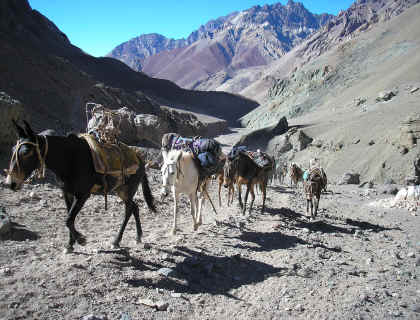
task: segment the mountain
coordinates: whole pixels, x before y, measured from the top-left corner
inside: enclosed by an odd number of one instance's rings
[[[23,107],[22,117],[28,116],[36,129],[52,128],[60,132],[85,130],[86,124],[85,104],[92,101],[113,109],[125,106],[137,113],[158,115],[163,122],[169,123],[172,130],[194,134],[200,133],[194,129],[199,121],[193,116],[187,116],[167,107],[172,107],[182,111],[187,110],[222,117],[232,123],[257,106],[256,102],[239,96],[221,92],[204,92],[185,90],[167,80],[154,79],[143,73],[134,71],[120,61],[109,58],[94,58],[71,44],[66,35],[57,28],[54,23],[35,10],[31,8],[27,0],[2,0],[0,4],[0,53],[1,67],[0,88],[1,96],[7,97],[3,101],[13,101],[18,100]],[[7,128],[0,128],[0,131],[7,131]]]
[[[301,3],[290,1],[286,5],[278,4],[259,6],[255,6],[247,10],[233,13],[227,16],[211,21],[197,31],[192,33],[186,40],[179,40],[167,39],[158,35],[142,35],[119,46],[108,55],[124,62],[135,69],[140,70],[151,76],[163,79],[168,79],[185,88],[196,88],[213,77],[217,72],[224,72],[224,76],[218,77],[220,84],[229,79],[231,73],[246,68],[266,65],[278,59],[312,33],[330,20],[334,16],[326,14],[317,15],[310,13]]]
[[[382,26],[386,22],[399,15],[409,8],[420,2],[420,0],[358,0],[347,10],[343,11],[335,18],[329,21],[326,25],[288,53],[281,59],[259,70],[258,75],[254,75],[254,82],[238,91],[241,95],[250,96],[260,102],[260,106],[242,119],[242,124],[258,127],[262,127],[273,124],[284,116],[288,118],[295,116],[295,109],[308,110],[318,104],[316,96],[324,96],[323,90],[326,84],[337,85],[337,78],[346,65],[356,78],[357,72],[363,72],[359,64],[353,65],[353,60],[345,53],[356,44],[360,45],[358,41],[360,36]],[[265,121],[258,116],[262,110],[271,109],[271,117],[269,122]],[[337,53],[333,61],[328,63],[324,61],[324,54],[333,51]],[[218,90],[225,90],[229,92],[229,86],[237,87],[234,78],[231,82],[219,87]],[[252,71],[244,70],[242,75],[238,76],[238,81]],[[278,112],[278,116],[272,117],[274,113]],[[351,86],[347,82],[344,86]],[[367,49],[365,54],[369,54]]]
[[[315,33],[280,59],[260,71],[259,79],[243,90],[241,94],[252,95],[261,102],[260,106],[241,118],[241,123],[250,131],[260,131],[273,125],[286,116],[290,130],[287,134],[257,142],[259,147],[286,161],[293,161],[307,169],[310,158],[318,158],[325,169],[330,180],[338,183],[345,172],[359,173],[362,182],[371,181],[378,183],[406,183],[406,179],[414,174],[413,162],[420,156],[420,113],[419,109],[420,101],[420,57],[418,53],[420,49],[420,1],[380,1],[368,0],[355,2],[348,10],[342,12],[322,29]]]
[[[154,33],[152,34],[143,34],[119,45],[110,52],[107,56],[120,60],[136,71],[142,71],[143,67],[144,61],[148,57],[163,51],[168,51],[185,47],[201,39],[208,37],[225,23],[225,21],[238,14],[235,12],[225,17],[221,17],[210,21],[203,25],[197,30],[190,34],[187,39],[169,39],[162,35]]]

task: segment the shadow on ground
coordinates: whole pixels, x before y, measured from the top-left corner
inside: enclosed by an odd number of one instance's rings
[[[34,241],[39,239],[40,237],[37,233],[30,230],[26,228],[26,226],[13,222],[11,224],[11,230],[6,234],[2,235],[1,239],[3,240],[22,241]]]
[[[142,286],[147,287],[159,288],[181,293],[205,293],[225,295],[233,299],[238,299],[229,293],[230,290],[249,284],[261,282],[270,277],[278,277],[290,275],[297,275],[294,269],[280,268],[268,264],[243,257],[239,254],[231,256],[220,256],[212,255],[202,251],[200,252],[184,247],[177,247],[175,252],[171,253],[183,257],[183,261],[174,265],[169,276],[158,276],[154,279],[136,278],[127,279],[126,283],[131,286],[136,287]]]

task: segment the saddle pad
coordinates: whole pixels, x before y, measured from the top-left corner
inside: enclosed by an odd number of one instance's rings
[[[93,160],[95,170],[97,173],[116,176],[120,176],[124,172],[125,175],[130,175],[135,174],[139,167],[139,160],[134,149],[123,143],[116,144],[100,143],[95,139],[95,137],[89,134],[82,134],[78,136],[86,140],[90,148]]]

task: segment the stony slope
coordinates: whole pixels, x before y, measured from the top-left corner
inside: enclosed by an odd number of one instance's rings
[[[360,173],[363,179],[383,182],[393,180],[402,183],[407,176],[412,175],[413,168],[412,163],[420,151],[419,144],[412,144],[408,147],[401,127],[409,116],[418,117],[420,98],[419,92],[420,78],[417,71],[420,67],[420,59],[417,53],[420,45],[419,21],[420,5],[417,4],[400,15],[389,20],[370,27],[364,32],[339,44],[318,57],[291,71],[289,76],[274,79],[275,84],[269,92],[268,101],[241,119],[243,124],[256,129],[272,124],[282,116],[286,116],[291,127],[295,126],[315,141],[305,150],[290,150],[286,153],[278,154],[284,143],[282,136],[267,142],[267,148],[282,157],[298,162],[306,168],[310,157],[318,157],[327,169],[332,178],[338,180],[345,171],[352,171]],[[392,91],[395,95],[390,101],[377,101],[381,91]],[[292,62],[297,54],[286,57]],[[283,65],[284,70],[291,67]],[[308,45],[304,44],[298,51]]]
[[[396,1],[382,0],[369,0],[367,1],[357,1],[346,10],[340,12],[338,16],[328,21],[328,23],[301,44],[295,47],[283,57],[266,66],[262,66],[258,69],[254,68],[239,70],[234,73],[230,74],[230,78],[223,82],[214,81],[212,78],[207,82],[202,84],[199,88],[209,88],[223,91],[239,93],[246,96],[252,97],[262,104],[267,99],[267,92],[278,80],[290,75],[295,68],[299,68],[309,61],[321,55],[336,46],[353,38],[357,38],[362,33],[368,31],[376,25],[379,25],[400,14],[415,4],[420,2],[417,0],[400,0]],[[214,79],[220,78],[221,74],[215,74]]]
[[[37,130],[48,127],[62,132],[83,130],[86,126],[85,103],[89,101],[100,103],[113,109],[125,106],[138,113],[154,114],[160,117],[161,121],[172,123],[173,130],[194,133],[194,121],[198,120],[192,116],[190,123],[185,123],[185,116],[179,116],[176,112],[161,108],[162,105],[185,110],[191,110],[220,117],[223,113],[231,124],[235,122],[239,115],[244,115],[257,105],[254,101],[235,95],[219,92],[196,92],[182,89],[170,81],[151,78],[143,73],[135,72],[120,61],[109,58],[94,58],[71,44],[65,35],[50,20],[31,8],[27,0],[8,0],[0,2],[0,57],[1,63],[0,91],[14,99],[20,101],[27,115]]]

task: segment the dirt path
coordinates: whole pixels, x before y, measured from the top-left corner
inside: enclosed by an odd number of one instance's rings
[[[328,186],[332,193],[321,195],[319,221],[310,222],[306,219],[302,192],[285,186],[269,186],[266,212],[260,213],[261,198],[258,194],[251,216],[242,216],[237,205],[219,208],[216,218],[208,202],[205,207],[204,223],[197,232],[193,232],[186,197],[181,201],[179,231],[176,236],[169,235],[172,218],[172,199],[157,200],[158,214],[147,212],[139,190],[135,198],[140,208],[144,236],[142,245],[135,244],[135,222],[130,221],[121,244],[122,250],[110,250],[110,243],[118,231],[124,207],[118,198],[111,196],[105,213],[103,196],[91,196],[76,221],[76,225],[89,240],[85,247],[76,246],[74,255],[62,253],[69,234],[65,226],[65,205],[58,188],[48,184],[26,186],[17,194],[0,186],[0,201],[15,223],[14,232],[0,243],[0,319],[251,319],[420,319],[420,253],[419,214],[400,209],[392,209],[374,204],[389,196],[380,193],[381,185],[369,190],[350,185],[342,186],[334,185]],[[150,169],[149,176],[153,194],[158,195],[160,186],[160,171]],[[209,192],[217,205],[217,186],[214,182]],[[144,304],[160,302],[161,311]]]

